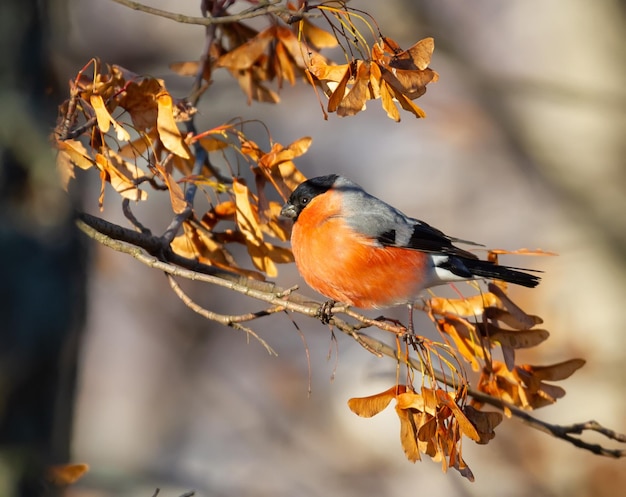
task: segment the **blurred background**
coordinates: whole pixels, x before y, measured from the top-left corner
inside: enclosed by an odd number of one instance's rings
[[[91,471],[65,494],[72,497],[152,496],[156,487],[167,497],[195,489],[199,496],[342,496],[423,494],[481,496],[613,496],[626,486],[624,461],[599,457],[508,419],[488,446],[464,443],[464,457],[477,478],[474,484],[428,460],[413,465],[405,460],[400,444],[398,419],[391,409],[372,419],[357,418],[346,406],[348,397],[369,395],[390,387],[396,373],[393,362],[375,358],[345,336],[333,343],[327,326],[294,315],[302,337],[285,314],[262,319],[253,326],[280,355],[273,357],[239,331],[221,327],[196,316],[173,295],[164,276],[129,257],[83,240],[72,231],[71,204],[98,216],[96,175],[83,174],[70,197],[60,191],[45,141],[55,119],[54,106],[67,97],[67,82],[92,57],[165,79],[172,94],[185,97],[192,83],[167,69],[170,62],[197,59],[203,49],[204,29],[132,11],[107,0],[49,0],[43,18],[32,17],[37,1],[3,3],[3,51],[0,191],[1,339],[2,445],[26,443],[38,455],[45,439],[46,454],[36,464],[64,461],[71,446],[71,460],[89,463]],[[540,365],[583,356],[588,365],[562,383],[568,394],[556,404],[534,413],[541,419],[563,425],[592,419],[626,433],[626,317],[621,307],[626,300],[626,4],[617,0],[528,0],[456,2],[451,0],[354,2],[349,5],[371,12],[383,32],[405,48],[430,35],[437,45],[431,66],[441,77],[417,103],[428,113],[427,120],[403,112],[399,125],[388,119],[376,101],[356,117],[323,119],[314,93],[304,84],[282,90],[280,105],[247,104],[236,83],[221,72],[199,106],[198,129],[210,128],[237,116],[264,121],[275,140],[285,145],[308,134],[314,145],[296,164],[307,177],[341,172],[375,195],[454,236],[502,249],[539,248],[559,253],[559,257],[506,257],[505,263],[546,271],[538,289],[511,289],[511,295],[526,311],[543,317],[550,341],[521,355],[524,362]],[[186,285],[196,301],[212,310],[226,314],[259,309],[258,303],[208,287]],[[163,205],[137,210],[158,234],[170,222],[166,198]],[[19,398],[17,392],[45,391],[42,384],[55,381],[71,386],[61,399]],[[157,1],[145,3],[176,12],[199,16],[199,2]],[[291,267],[280,267],[279,285],[301,284],[302,291],[317,298]],[[13,68],[45,67],[44,60],[52,63],[53,74],[43,71],[28,85]],[[12,448],[1,455],[0,482],[8,479],[17,456]],[[111,189],[103,216],[125,225]],[[38,404],[40,419],[29,420],[17,407]],[[263,127],[253,125],[246,131],[261,144],[267,144]],[[47,52],[33,57],[32,45],[43,32]],[[432,325],[425,318],[415,324],[421,333],[433,334]],[[48,426],[37,438],[28,426]],[[55,91],[42,102],[44,82]],[[16,37],[22,21],[31,27]],[[384,314],[404,318],[404,310]],[[34,136],[26,145],[18,138]]]

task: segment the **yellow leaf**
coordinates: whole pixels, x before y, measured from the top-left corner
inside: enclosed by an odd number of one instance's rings
[[[157,98],[158,113],[157,120],[157,128],[160,139],[166,149],[184,159],[190,159],[191,155],[187,145],[185,143],[175,122],[173,111],[173,102],[171,96],[166,93],[161,93]]]
[[[96,114],[98,126],[103,133],[107,133],[110,128],[111,122],[114,120],[106,108],[101,95],[92,94],[90,97],[90,102]]]

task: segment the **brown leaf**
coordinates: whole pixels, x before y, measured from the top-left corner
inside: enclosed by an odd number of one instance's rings
[[[372,417],[382,411],[388,406],[392,399],[396,398],[397,393],[404,388],[400,386],[398,387],[394,386],[389,389],[371,396],[359,398],[353,398],[349,399],[348,404],[349,408],[357,415],[363,417]]]
[[[132,81],[126,86],[125,91],[119,103],[130,115],[135,128],[142,131],[155,127],[157,123],[158,111],[157,96],[164,91],[164,85],[161,80],[154,78],[139,78],[138,80]]]
[[[184,159],[191,159],[191,154],[188,147],[184,141],[176,124],[173,113],[174,114],[172,97],[168,94],[164,92],[157,97],[158,114],[157,121],[157,128],[160,139],[166,149]]]
[[[309,21],[305,18],[302,22],[302,30],[305,38],[311,45],[317,49],[328,48],[333,48],[339,44],[335,36],[329,32],[317,26]]]
[[[490,325],[489,324],[487,335],[491,341],[499,343],[503,346],[509,347],[513,349],[528,348],[536,346],[549,338],[549,331],[541,329],[519,330],[509,330]]]
[[[394,50],[393,54],[389,63],[389,66],[393,68],[405,70],[423,70],[427,68],[430,63],[432,55],[434,51],[434,39],[430,37],[420,40],[407,50],[403,51]],[[389,44],[390,40],[386,38],[386,42]]]
[[[480,437],[480,439],[476,442],[480,444],[485,444],[495,437],[494,429],[502,422],[503,417],[501,413],[490,411],[486,412],[480,411],[471,406],[467,405],[463,409],[466,416],[475,427]]]
[[[78,166],[82,169],[88,169],[94,166],[95,162],[89,155],[87,151],[80,141],[70,140],[61,141],[57,140],[56,144],[58,151],[56,162],[57,167],[63,188],[67,191],[69,181],[75,177],[74,170],[74,166]]]
[[[509,312],[516,321],[522,324],[521,329],[528,329],[535,325],[536,316],[530,316],[524,312],[521,308],[516,305],[500,287],[493,283],[489,283],[488,287],[491,292],[494,293],[501,303],[498,307],[503,307]]]
[[[357,67],[355,81],[352,87],[348,92],[340,103],[337,109],[337,114],[342,117],[354,115],[364,109],[365,103],[368,98],[370,74],[369,63],[361,61],[357,61]]]
[[[333,64],[329,64],[326,58],[318,54],[312,57],[310,62],[307,67],[311,74],[320,80],[339,82],[343,80],[350,68],[350,64],[337,65]]]
[[[339,107],[343,99],[345,98],[347,89],[347,85],[356,69],[356,67],[354,64],[350,64],[344,74],[342,78],[338,83],[336,87],[330,96],[327,108],[329,112],[335,112]]]
[[[263,239],[263,235],[259,224],[255,206],[250,203],[250,195],[248,187],[240,181],[236,180],[233,183],[233,191],[235,195],[235,200],[237,208],[236,215],[236,221],[239,229],[245,238],[248,252],[255,267],[271,277],[277,276],[277,269],[269,254],[270,248]]]
[[[183,222],[184,233],[176,237],[171,244],[172,249],[176,253],[184,257],[195,260],[205,264],[222,268],[252,279],[263,281],[264,279],[263,275],[255,271],[240,268],[236,263],[232,256],[220,242],[209,231],[202,229],[198,229],[187,222]]]
[[[105,174],[104,179],[111,184],[112,187],[125,198],[136,201],[146,200],[148,196],[147,192],[140,190],[130,178],[119,169],[123,167],[123,162],[118,162],[115,157],[108,158],[101,154],[96,154],[96,163],[101,172]]]
[[[397,122],[401,120],[399,111],[398,110],[394,103],[394,100],[391,92],[390,92],[387,84],[383,82],[383,83],[380,87],[380,93],[382,105],[383,109],[387,112],[387,116]]]
[[[525,317],[523,321],[518,320],[519,312],[516,316],[504,309],[493,307],[486,307],[484,310],[484,314],[486,318],[499,321],[514,329],[522,330],[532,328],[534,325],[543,323],[543,320],[537,316],[525,314]]]
[[[84,463],[73,463],[71,464],[62,464],[49,466],[46,471],[46,480],[52,484],[59,487],[70,485],[74,483],[78,480],[89,470],[89,466]]]
[[[166,185],[169,192],[171,205],[174,213],[180,214],[186,210],[187,204],[184,193],[178,184],[167,170],[158,164],[155,165],[155,166]]]
[[[576,358],[552,365],[544,366],[521,365],[520,367],[532,373],[537,378],[544,381],[554,381],[563,380],[569,377],[576,371],[585,365],[586,361],[585,360]]]
[[[448,407],[452,412],[457,422],[462,433],[469,438],[477,442],[481,439],[475,427],[466,416],[462,410],[458,405],[452,394],[442,389],[436,389],[435,391],[439,404]]]
[[[402,448],[408,460],[414,462],[421,460],[420,452],[417,437],[418,424],[422,419],[421,413],[412,409],[403,409],[396,405],[396,411],[400,421],[400,435]]]
[[[274,37],[276,33],[275,27],[271,27],[259,33],[254,37],[250,39],[236,48],[228,52],[219,58],[216,63],[216,67],[225,67],[233,71],[249,69],[259,58],[267,48]]]
[[[480,365],[478,359],[484,359],[485,354],[475,326],[465,319],[450,315],[436,321],[437,326],[440,331],[451,337],[458,351],[464,359],[468,361],[474,371],[480,371]]]
[[[105,105],[101,95],[92,94],[90,98],[90,102],[96,114],[98,126],[103,133],[107,133],[109,130],[111,125],[113,125],[117,135],[117,139],[121,141],[129,141],[130,137],[129,133],[112,117]]]

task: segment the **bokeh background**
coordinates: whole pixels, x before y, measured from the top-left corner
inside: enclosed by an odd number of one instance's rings
[[[296,163],[306,176],[333,173],[346,174],[375,195],[454,236],[505,249],[528,247],[558,252],[559,257],[507,258],[506,263],[544,270],[546,275],[537,290],[512,289],[512,297],[527,311],[542,316],[552,337],[546,344],[521,355],[530,364],[547,364],[575,357],[585,357],[588,365],[562,384],[569,394],[555,405],[534,413],[545,421],[567,424],[593,419],[626,433],[626,318],[622,307],[626,299],[626,5],[619,0],[527,0],[458,2],[442,0],[368,2],[354,0],[350,5],[371,12],[383,32],[406,47],[429,35],[437,45],[431,66],[441,77],[417,103],[429,114],[423,121],[403,112],[399,125],[388,119],[376,101],[356,117],[323,119],[314,93],[305,85],[283,88],[280,105],[247,104],[237,85],[222,73],[200,103],[198,127],[213,127],[236,116],[264,121],[276,141],[286,144],[302,136],[313,136],[313,147]],[[357,418],[346,407],[347,398],[371,394],[388,387],[396,372],[393,363],[373,357],[351,340],[339,335],[336,349],[327,326],[295,316],[310,353],[310,369],[303,340],[287,316],[274,316],[254,326],[280,355],[273,357],[242,333],[200,319],[173,296],[164,277],[124,255],[90,244],[87,271],[86,308],[80,352],[71,459],[90,463],[90,473],[66,493],[73,497],[151,496],[157,486],[168,497],[193,489],[201,496],[342,496],[423,494],[481,496],[609,496],[626,487],[625,461],[601,458],[511,420],[503,422],[489,446],[464,443],[464,456],[477,478],[471,485],[453,470],[446,474],[429,459],[414,465],[405,460],[399,441],[399,425],[392,409],[372,419]],[[51,59],[63,99],[66,81],[92,57],[165,79],[172,93],[184,97],[192,82],[171,74],[169,62],[196,59],[202,50],[204,29],[143,14],[104,0],[51,0],[46,26]],[[258,308],[258,304],[205,286],[190,288],[196,301],[223,314]],[[74,191],[81,208],[97,215],[98,178],[83,176]],[[198,16],[199,2],[158,1],[145,2],[172,11]],[[157,232],[169,223],[167,203],[142,211]],[[303,284],[293,267],[280,267],[279,285]],[[124,223],[110,191],[106,217]],[[47,195],[63,197],[48,170]],[[261,125],[247,130],[262,143],[265,135]],[[416,325],[432,334],[427,319]]]

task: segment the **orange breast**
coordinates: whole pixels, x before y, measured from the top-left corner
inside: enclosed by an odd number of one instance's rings
[[[422,288],[421,277],[428,263],[426,254],[413,250],[389,247],[385,248],[374,245],[372,241],[350,229],[339,215],[341,206],[339,196],[328,193],[314,198],[309,206],[303,210],[293,228],[291,242],[297,267],[308,285],[323,295],[333,300],[361,308],[381,308],[411,302]]]

